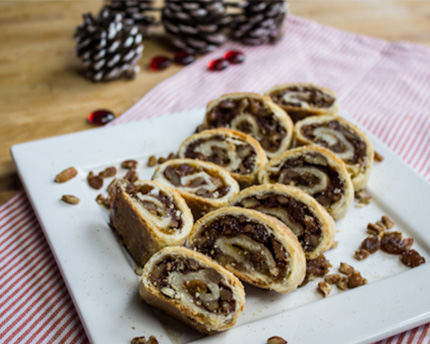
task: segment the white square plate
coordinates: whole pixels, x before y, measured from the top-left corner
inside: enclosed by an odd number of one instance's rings
[[[356,289],[338,292],[335,287],[327,299],[323,299],[316,290],[317,279],[287,296],[246,286],[246,306],[235,327],[226,332],[208,337],[203,337],[145,305],[140,299],[138,293],[139,278],[134,272],[134,266],[108,225],[109,213],[94,201],[98,193],[87,186],[86,177],[89,171],[98,172],[108,166],[119,166],[126,158],[139,160],[138,171],[141,179],[150,178],[154,170],[146,165],[149,155],[164,156],[177,150],[180,144],[202,122],[204,110],[198,109],[127,124],[97,129],[12,146],[11,151],[26,190],[68,287],[90,340],[94,343],[129,343],[133,337],[155,335],[161,343],[265,343],[268,338],[275,335],[285,338],[289,344],[324,343],[369,343],[430,321],[430,185],[371,136],[375,149],[386,158],[382,163],[375,163],[367,191],[372,197],[371,203],[363,208],[352,207],[345,218],[336,222],[338,246],[325,254],[333,265],[332,272],[336,272],[341,261],[351,263],[370,283]],[[362,261],[356,261],[352,256],[366,235],[366,224],[379,220],[382,215],[387,215],[397,223],[395,229],[415,239],[414,248],[426,258],[427,263],[413,269],[402,266],[398,257],[379,251]],[[79,176],[64,184],[54,183],[55,174],[70,166],[78,168]],[[77,207],[60,202],[62,194],[74,194],[82,200]],[[119,175],[125,174],[125,170],[119,170]],[[110,181],[105,181],[104,190]]]

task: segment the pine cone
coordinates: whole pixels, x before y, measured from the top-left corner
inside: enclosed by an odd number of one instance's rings
[[[223,0],[196,0],[192,1],[166,0],[162,15],[162,22],[168,35],[175,47],[193,54],[203,54],[213,50],[226,41],[227,37],[224,31],[231,18],[225,15],[226,8]]]
[[[275,41],[280,37],[282,25],[288,9],[287,2],[283,0],[263,0],[259,1],[255,0],[246,0],[246,4],[243,7],[242,13],[238,15],[232,16],[232,23],[231,25],[232,37],[236,40],[248,45],[260,45]]]
[[[107,4],[106,7],[110,9],[112,12],[121,14],[123,16],[124,22],[130,25],[137,25],[144,36],[148,33],[149,27],[157,24],[155,17],[147,15],[146,12],[158,10],[153,7],[154,3],[154,0],[106,0]]]
[[[120,14],[112,13],[109,9],[104,8],[96,19],[90,14],[83,15],[84,23],[78,27],[74,36],[77,42],[76,52],[86,69],[84,75],[93,81],[106,81],[120,78],[121,77],[132,77],[140,70],[136,63],[141,58],[143,50],[142,35],[135,26],[128,25],[124,23]]]

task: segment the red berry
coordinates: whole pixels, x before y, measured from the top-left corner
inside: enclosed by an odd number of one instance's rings
[[[245,58],[245,56],[243,52],[242,51],[234,50],[229,50],[231,51],[227,51],[224,55],[224,58],[230,62],[232,64],[239,64],[244,62]]]
[[[172,62],[173,61],[169,58],[164,56],[155,56],[157,57],[153,57],[150,63],[150,68],[153,70],[162,70],[170,66]]]
[[[97,110],[89,114],[87,118],[88,122],[95,125],[100,126],[104,125],[116,118],[115,117],[114,115],[111,111],[101,109],[103,110]]]
[[[229,66],[229,62],[226,59],[222,58],[218,58],[220,59],[210,60],[208,64],[208,69],[212,71],[221,71],[225,69]]]
[[[189,53],[185,51],[179,51],[175,53],[174,58],[175,63],[186,65],[190,64],[194,62],[196,58],[195,55]]]

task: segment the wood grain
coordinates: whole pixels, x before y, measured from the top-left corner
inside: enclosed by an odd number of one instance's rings
[[[118,116],[131,106],[157,84],[180,70],[179,66],[173,66],[164,71],[154,72],[148,69],[149,59],[158,54],[169,54],[172,50],[161,37],[145,40],[145,49],[143,57],[139,64],[143,70],[135,80],[96,84],[88,81],[78,74],[79,62],[75,56],[73,34],[75,29],[82,21],[81,17],[83,13],[90,12],[97,13],[102,4],[102,0],[73,1],[24,1],[0,1],[0,204],[11,196],[20,188],[15,168],[9,153],[10,146],[18,143],[92,128],[86,121],[87,114],[95,109],[104,108],[111,109]],[[427,0],[417,1],[376,0],[370,1],[338,0],[334,1],[324,0],[290,0],[290,13],[342,29],[390,40],[406,40],[430,45],[430,7]]]

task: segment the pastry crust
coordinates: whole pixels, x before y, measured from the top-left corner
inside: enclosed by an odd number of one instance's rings
[[[176,189],[180,193],[187,203],[196,219],[211,211],[227,205],[230,199],[240,191],[239,186],[237,182],[227,171],[213,163],[190,159],[174,159],[167,161],[159,166],[155,171],[152,179],[158,181],[163,184]]]
[[[350,173],[354,189],[358,191],[365,188],[368,182],[371,172],[374,156],[373,146],[367,136],[359,128],[342,117],[336,116],[314,116],[296,123],[295,131],[297,144],[301,145],[308,144],[316,144],[329,149],[337,156],[343,160],[349,173]]]
[[[337,157],[329,150],[315,145],[309,145],[292,149],[278,156],[267,163],[259,172],[258,176],[260,184],[272,184],[279,183],[297,186],[312,196],[323,205],[334,219],[339,219],[345,216],[354,199],[354,189],[350,177],[342,160]]]
[[[190,234],[188,242],[191,248],[210,256],[242,280],[255,286],[266,289],[270,289],[283,294],[293,291],[298,287],[305,277],[306,261],[304,252],[297,238],[289,228],[279,220],[258,211],[236,207],[224,207],[206,215],[196,222]]]
[[[212,101],[208,104],[204,121],[201,127],[202,130],[220,127],[226,127],[244,132],[252,136],[259,142],[269,158],[270,158],[288,149],[292,143],[293,124],[292,120],[284,110],[271,101],[270,97],[253,93],[230,93],[222,96]],[[229,107],[225,107],[227,103]]]
[[[260,144],[251,136],[235,130],[224,128],[215,128],[217,129],[206,130],[188,137],[179,147],[178,154],[179,158],[188,158],[197,159],[214,163],[226,169],[238,181],[241,186],[245,187],[253,184],[256,180],[258,169],[262,167],[267,161],[266,155]]]
[[[243,310],[245,302],[245,293],[241,282],[231,273],[218,264],[202,254],[183,247],[167,247],[155,254],[144,267],[139,290],[140,295],[145,302],[160,309],[203,333],[208,334],[227,330],[235,324],[239,315]],[[193,289],[192,284],[207,286],[200,289]],[[167,274],[165,280],[161,280],[156,275]],[[210,311],[207,306],[214,307],[215,302],[216,311]],[[210,290],[205,294],[203,290]],[[170,264],[170,269],[166,264]]]
[[[304,250],[307,259],[314,259],[332,247],[335,235],[335,224],[333,219],[322,205],[321,205],[311,196],[297,187],[293,186],[278,184],[264,184],[262,185],[254,186],[243,190],[231,200],[231,205],[257,210],[264,213],[275,217],[289,227],[298,238]]]
[[[152,255],[163,247],[184,244],[193,225],[193,218],[191,212],[184,199],[174,190],[154,181],[137,181],[133,184],[123,179],[118,179],[109,187],[113,204],[111,210],[111,224],[122,239],[125,246],[137,264],[143,266]]]
[[[339,111],[339,105],[338,98],[335,92],[327,88],[309,83],[284,83],[286,84],[277,85],[265,92],[272,100],[274,102],[285,110],[290,116],[295,123],[300,120],[310,116],[329,115],[336,115]]]

